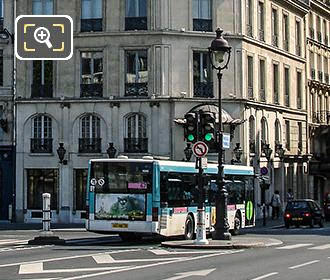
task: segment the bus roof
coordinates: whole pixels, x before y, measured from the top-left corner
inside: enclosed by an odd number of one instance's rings
[[[195,162],[173,161],[167,160],[145,159],[91,159],[90,162],[145,162],[154,163],[159,167],[160,171],[175,172],[180,172],[197,173],[197,169],[195,167]],[[254,171],[253,167],[248,166],[236,165],[230,165],[224,164],[224,173],[228,175],[254,175]],[[218,170],[218,165],[213,163],[209,163],[207,169],[203,172],[213,174],[217,174]]]

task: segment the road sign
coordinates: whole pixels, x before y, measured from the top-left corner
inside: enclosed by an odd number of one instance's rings
[[[202,169],[206,169],[207,167],[207,158],[205,157],[204,156],[201,160],[201,165]]]
[[[229,149],[230,147],[230,134],[226,133],[224,133],[222,134],[223,140],[222,138],[223,145],[223,149]]]
[[[195,143],[192,148],[193,152],[196,157],[202,157],[206,155],[208,151],[208,145],[201,141],[199,141]]]
[[[268,173],[268,168],[267,167],[264,167],[260,168],[260,171],[261,175],[267,175]]]

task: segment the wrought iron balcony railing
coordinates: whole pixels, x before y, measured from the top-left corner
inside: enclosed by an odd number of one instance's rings
[[[311,38],[314,39],[314,35],[315,33],[313,28],[311,26],[309,29],[309,33]]]
[[[272,35],[272,45],[278,47],[278,35]]]
[[[102,31],[103,30],[102,25],[102,18],[98,18],[100,19],[81,19],[81,32],[89,32],[93,31],[94,32]]]
[[[318,78],[321,83],[323,80],[323,75],[322,71],[318,71]]]
[[[214,97],[213,90],[213,83],[211,82],[194,82],[194,96],[197,97],[203,97],[212,98]]]
[[[31,138],[30,147],[31,153],[52,153],[52,138]]]
[[[199,31],[212,32],[212,19],[201,19],[197,18],[199,19],[193,19],[193,30],[195,31]]]
[[[148,96],[148,83],[126,83],[125,86],[125,96]]]
[[[253,37],[253,30],[252,25],[248,24],[246,26],[247,29],[246,30],[247,36],[252,37]]]
[[[52,98],[53,96],[53,85],[51,84],[45,84],[43,85],[39,84],[32,84],[31,87],[31,97],[34,98]]]
[[[259,29],[259,40],[264,42],[265,41],[264,36],[264,30],[263,29]]]
[[[125,30],[147,30],[147,17],[126,17],[125,20]]]
[[[101,138],[79,138],[79,153],[101,153]]]
[[[147,153],[148,151],[148,138],[124,138],[124,152],[129,153]]]
[[[253,87],[252,86],[248,86],[248,97],[249,99],[253,99],[254,97],[253,91]]]
[[[260,101],[266,102],[264,101],[266,101],[265,90],[266,89],[259,89],[259,95]]]
[[[316,71],[313,67],[311,70],[311,79],[315,80],[316,76]]]
[[[103,95],[103,84],[101,83],[96,83],[92,84],[82,84],[80,85],[81,97],[102,97]]]

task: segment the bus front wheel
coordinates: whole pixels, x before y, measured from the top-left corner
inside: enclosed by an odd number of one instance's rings
[[[185,223],[185,229],[184,236],[186,240],[192,240],[194,237],[194,221],[191,215],[188,215]]]

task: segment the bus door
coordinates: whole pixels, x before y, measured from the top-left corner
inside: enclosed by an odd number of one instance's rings
[[[254,194],[254,182],[253,178],[249,178],[246,182],[245,195],[245,226],[252,226],[254,225],[255,215]]]

